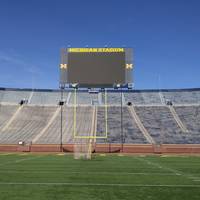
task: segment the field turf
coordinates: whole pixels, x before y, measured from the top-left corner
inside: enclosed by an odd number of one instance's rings
[[[145,200],[195,200],[200,199],[200,157],[194,156],[152,156],[112,155],[95,155],[92,160],[74,160],[72,155],[45,155],[23,154],[0,154],[0,200],[59,200],[63,199],[72,200]]]

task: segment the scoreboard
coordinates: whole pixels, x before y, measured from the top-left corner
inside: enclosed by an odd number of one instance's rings
[[[63,48],[61,51],[60,77],[60,85],[70,84],[68,85],[76,84],[80,87],[84,87],[93,88],[97,87],[100,88],[112,87],[118,84],[122,85],[126,85],[133,82],[132,79],[133,60],[132,57],[132,48]]]

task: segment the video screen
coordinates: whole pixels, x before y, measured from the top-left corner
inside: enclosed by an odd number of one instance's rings
[[[106,85],[121,84],[125,83],[125,52],[68,52],[68,70],[67,77],[68,83],[78,83],[83,86],[97,86]]]

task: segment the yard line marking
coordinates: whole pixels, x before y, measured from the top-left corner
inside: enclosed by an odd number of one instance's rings
[[[16,155],[13,153],[1,153],[0,156],[12,155]]]
[[[174,169],[168,167],[164,167],[157,163],[153,162],[150,161],[142,158],[134,157],[136,159],[144,162],[148,164],[149,165],[154,166],[160,169],[162,169],[166,171],[166,170],[171,172],[177,175],[182,175],[178,170],[174,170]]]
[[[38,157],[33,157],[27,158],[27,157],[22,159],[18,159],[13,161],[9,161],[4,163],[1,163],[0,166],[3,166],[9,164],[19,163],[24,161],[36,159],[41,157],[43,156],[36,156]]]
[[[58,182],[24,182],[0,182],[0,185],[57,185],[78,186],[109,186],[114,187],[112,186],[127,187],[171,187],[175,188],[179,187],[186,188],[199,188],[200,186],[200,185],[188,185],[190,184],[184,185],[168,185],[162,184],[158,185],[154,184],[132,184],[114,183],[79,183],[63,182],[64,183]]]
[[[170,171],[176,174],[176,175],[180,175],[190,180],[195,181],[194,179],[199,179],[199,177],[196,177],[190,174],[186,174],[182,172],[179,170],[173,169],[168,167],[164,167],[157,163],[147,160],[146,160],[142,158],[134,157],[135,159],[145,162],[150,165],[158,167],[158,168]]]
[[[81,171],[74,172],[76,171],[70,172],[64,172],[56,171],[56,173],[61,174],[98,174],[113,175],[111,174],[116,175],[145,175],[150,176],[148,175],[159,176],[181,176],[179,175],[168,173],[136,173],[132,172],[134,173],[128,172],[79,172]],[[4,173],[23,173],[21,174],[26,173],[37,173],[42,174],[42,173],[46,174],[47,173],[51,173],[51,171],[50,170],[40,171],[25,171],[5,170],[7,171],[3,170],[0,170],[0,174],[1,172]]]
[[[196,177],[193,176],[189,177],[193,180],[191,181],[200,181],[200,177]]]

